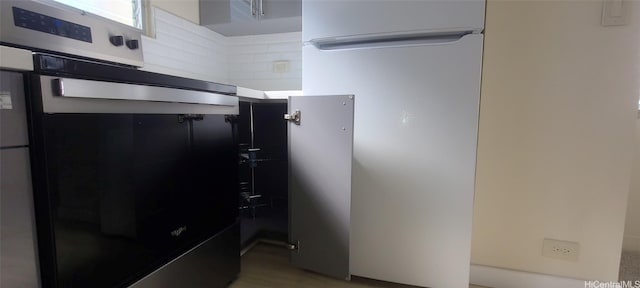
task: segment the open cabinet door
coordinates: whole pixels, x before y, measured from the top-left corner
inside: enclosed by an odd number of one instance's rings
[[[285,116],[288,120],[289,172],[289,240],[297,248],[291,252],[291,261],[294,266],[341,279],[349,279],[350,227],[351,197],[351,173],[352,169],[354,96],[303,96],[289,97],[288,112]]]

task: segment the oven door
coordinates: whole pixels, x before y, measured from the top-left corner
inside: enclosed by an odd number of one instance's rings
[[[220,114],[197,114],[211,108],[193,109],[198,104],[179,104],[138,102],[112,99],[68,99],[56,95],[56,78],[42,76],[34,78],[42,95],[35,95],[31,122],[35,136],[34,150],[39,154],[38,164],[41,182],[36,187],[38,230],[45,237],[49,236],[54,244],[41,253],[49,254],[41,265],[49,277],[43,281],[53,287],[120,287],[130,284],[234,223],[237,216],[237,154],[230,117]],[[173,88],[174,97],[181,97],[185,91]]]

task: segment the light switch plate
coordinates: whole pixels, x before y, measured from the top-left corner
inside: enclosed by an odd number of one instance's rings
[[[603,0],[602,17],[602,26],[616,26],[627,25],[629,17],[629,0]]]

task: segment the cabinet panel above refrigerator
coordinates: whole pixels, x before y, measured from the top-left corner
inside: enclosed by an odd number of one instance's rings
[[[484,29],[485,0],[400,0],[396,1],[354,0],[341,1],[331,0],[304,0],[303,5],[303,41],[333,37],[339,37],[370,34],[377,35],[404,33],[413,33],[463,31],[471,31],[478,32]],[[328,20],[327,15],[332,15]]]

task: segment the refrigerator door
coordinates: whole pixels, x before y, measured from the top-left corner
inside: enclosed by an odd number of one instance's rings
[[[0,147],[12,147],[28,145],[28,132],[26,121],[26,114],[24,90],[24,84],[22,74],[14,72],[0,71],[0,95],[1,99],[0,116]]]
[[[485,0],[400,0],[390,1],[368,0],[304,0],[302,9],[303,15],[303,41],[335,37],[371,34],[385,34],[408,33],[431,31],[482,31],[484,26]]]
[[[299,122],[289,121],[288,126],[289,166],[289,230],[290,242],[297,245],[297,249],[291,252],[291,262],[295,266],[345,280],[350,277],[349,265],[351,195],[351,178],[353,143],[353,118],[354,96],[301,96],[289,98],[289,116],[299,110],[300,115]]]
[[[369,49],[356,49],[321,51],[312,46],[303,47],[303,88],[305,95],[330,94],[354,94],[358,100],[355,110],[354,135],[354,159],[351,222],[351,274],[381,280],[428,287],[468,287],[479,101],[483,34],[469,34],[456,41],[445,44]]]

